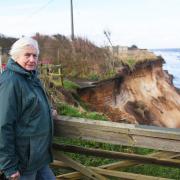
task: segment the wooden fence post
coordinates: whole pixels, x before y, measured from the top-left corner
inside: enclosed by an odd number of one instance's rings
[[[60,65],[59,69],[58,67],[58,72],[60,76],[60,79],[62,87],[64,87],[64,81],[63,74],[62,65]]]

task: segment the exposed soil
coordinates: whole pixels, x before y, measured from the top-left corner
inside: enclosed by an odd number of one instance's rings
[[[88,87],[79,89],[78,93],[85,102],[88,103],[92,110],[100,111],[107,115],[112,121],[151,125],[155,125],[163,127],[180,128],[180,96],[177,89],[173,86],[172,81],[172,77],[167,72],[162,70],[163,59],[160,58],[158,61],[154,61],[145,63],[137,64],[136,67],[132,72],[126,68],[120,70],[116,77],[95,83],[94,82],[94,87]]]

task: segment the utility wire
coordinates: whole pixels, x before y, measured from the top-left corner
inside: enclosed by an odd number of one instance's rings
[[[54,1],[55,0],[48,0],[45,4],[40,7],[32,12],[32,13],[26,16],[24,16],[24,17],[21,21],[17,22],[14,22],[17,27],[21,27],[23,25],[27,23],[27,21],[35,15],[39,13],[48,6],[48,5]]]
[[[40,12],[44,9],[51,3],[55,0],[49,0],[48,2],[36,10],[28,16],[26,18],[24,21],[27,21],[25,20],[29,19]]]

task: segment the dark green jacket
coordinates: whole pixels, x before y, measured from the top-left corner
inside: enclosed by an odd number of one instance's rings
[[[51,112],[47,97],[37,76],[36,72],[30,72],[25,70],[20,66],[13,60],[9,59],[6,70],[2,74],[0,78],[0,169],[8,176],[12,174],[18,170],[22,173],[26,174],[38,169],[52,161],[51,146],[53,130]]]

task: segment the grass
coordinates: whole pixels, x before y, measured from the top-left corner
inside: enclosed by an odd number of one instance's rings
[[[167,178],[175,179],[179,180],[180,178],[180,169],[178,168],[174,168],[162,166],[154,165],[144,165],[140,166],[137,166],[131,167],[124,169],[123,170],[123,171],[128,172],[140,174],[155,176]]]
[[[80,109],[75,107],[68,104],[63,103],[59,103],[55,106],[57,106],[58,113],[62,115],[65,115],[75,117],[85,118],[97,120],[107,120],[107,119],[103,114],[96,112],[90,112],[83,110],[80,111]]]
[[[79,85],[69,80],[64,80],[63,84],[64,82],[64,88],[68,90],[76,89],[79,88]]]

